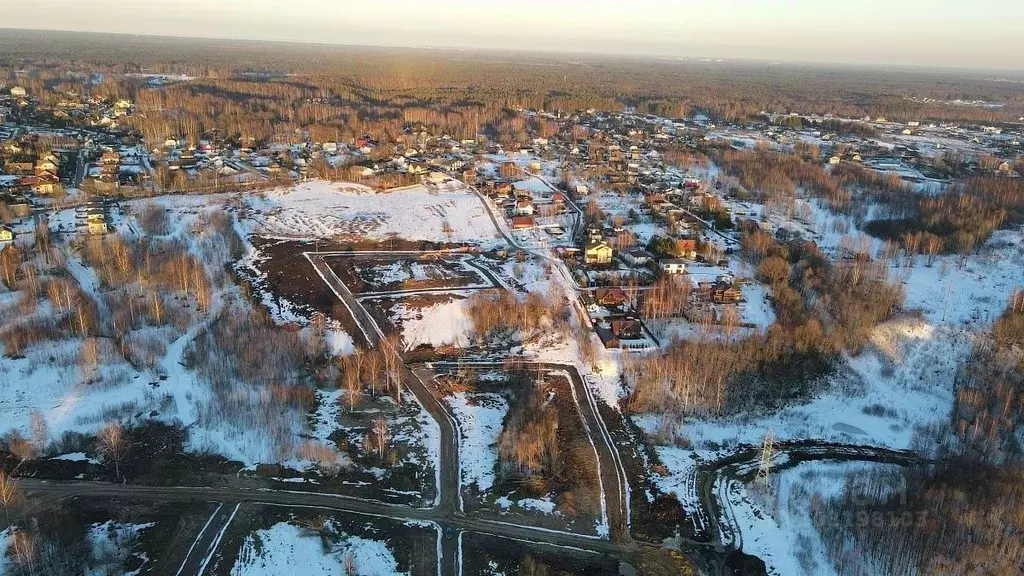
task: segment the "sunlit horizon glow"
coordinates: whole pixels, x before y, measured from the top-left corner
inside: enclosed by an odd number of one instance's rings
[[[2,27],[13,28],[388,46],[506,49],[701,58],[742,59],[1015,70],[1024,70],[1023,2],[1016,0],[983,0],[972,2],[945,0],[862,0],[858,2],[811,0],[632,0],[547,1],[527,0],[505,3],[484,3],[472,0],[371,2],[344,0],[146,0],[7,0]]]

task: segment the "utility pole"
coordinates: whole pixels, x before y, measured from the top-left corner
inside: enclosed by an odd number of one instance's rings
[[[757,476],[757,480],[761,481],[766,488],[769,483],[772,461],[774,454],[774,432],[771,426],[763,439],[762,449],[759,468]]]

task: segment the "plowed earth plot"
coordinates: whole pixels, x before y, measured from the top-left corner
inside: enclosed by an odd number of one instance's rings
[[[468,263],[468,257],[461,255],[428,255],[422,256],[413,255],[349,256],[325,257],[331,268],[354,295],[394,292],[411,292],[425,290],[465,289],[492,288],[494,284]]]

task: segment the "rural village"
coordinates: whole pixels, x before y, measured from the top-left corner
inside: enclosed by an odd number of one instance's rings
[[[164,118],[171,90],[206,90],[192,71],[63,72],[44,81],[33,66],[0,77],[0,392],[4,482],[19,482],[21,515],[36,515],[38,556],[88,564],[92,573],[287,573],[300,559],[326,574],[528,574],[832,573],[848,554],[841,539],[869,538],[852,526],[835,539],[819,533],[854,490],[934,458],[952,410],[966,430],[1016,418],[1018,404],[980,424],[967,415],[962,367],[990,331],[1024,315],[1024,118],[973,122],[768,110],[739,121],[703,111],[507,106],[501,128],[471,119],[458,135],[424,112],[409,112],[396,130],[347,133],[317,125],[274,134],[237,134]],[[298,87],[271,73],[240,72],[229,81],[240,86],[287,84],[310,119],[347,103],[343,96]],[[998,103],[914,97],[907,105],[992,110]],[[45,506],[63,497],[77,503],[58,513]],[[18,548],[12,519],[0,542]],[[99,503],[117,487],[117,509]],[[130,83],[133,97],[106,87]],[[14,575],[19,555],[2,560]]]

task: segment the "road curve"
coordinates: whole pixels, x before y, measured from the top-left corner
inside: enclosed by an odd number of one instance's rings
[[[708,520],[712,546],[721,551],[742,549],[742,536],[732,515],[731,505],[719,499],[715,489],[719,481],[727,477],[745,477],[756,473],[761,455],[761,449],[758,445],[739,448],[728,456],[701,465],[697,472],[698,498]],[[780,471],[806,461],[863,461],[905,465],[925,464],[931,461],[910,450],[898,450],[882,447],[854,445],[819,441],[791,441],[774,443],[775,455],[787,457],[784,461],[775,465],[774,470]]]

